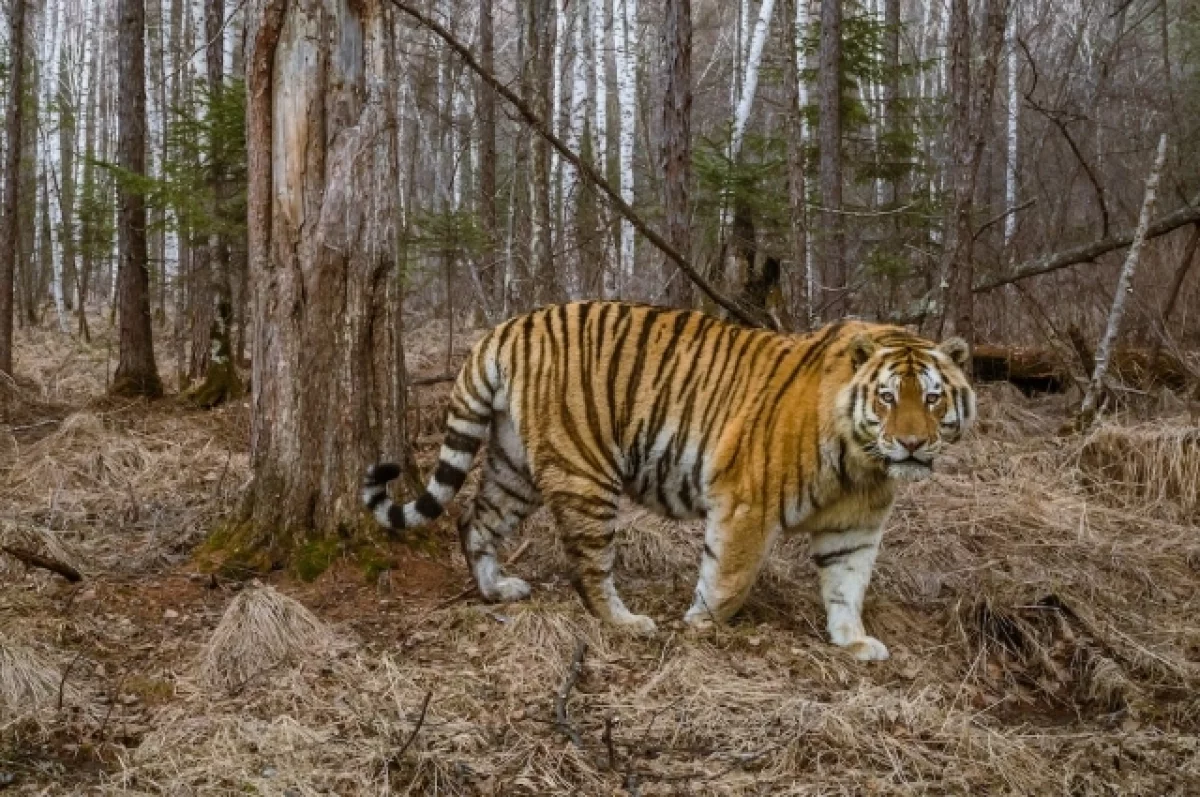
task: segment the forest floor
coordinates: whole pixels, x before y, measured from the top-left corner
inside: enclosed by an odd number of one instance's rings
[[[228,582],[200,573],[193,556],[206,531],[232,511],[247,480],[248,409],[242,404],[204,413],[171,398],[148,404],[102,398],[110,352],[104,339],[87,347],[50,330],[21,331],[14,416],[0,428],[0,543],[40,549],[75,565],[85,576],[78,585],[0,554],[0,789],[18,793],[273,794],[966,794],[1198,794],[1200,778],[1200,431],[1165,401],[1153,411],[1108,422],[1084,439],[1055,436],[1067,408],[1061,396],[1031,400],[1003,386],[982,389],[979,431],[943,458],[933,479],[904,489],[888,529],[865,612],[869,630],[890,645],[891,661],[862,665],[827,644],[814,572],[799,538],[780,545],[737,621],[710,634],[687,632],[677,621],[688,604],[700,555],[698,530],[629,508],[621,520],[618,580],[630,606],[659,620],[654,639],[629,638],[595,623],[566,583],[561,552],[543,513],[531,518],[518,542],[528,540],[512,570],[535,585],[531,602],[487,606],[472,596],[451,523],[443,522],[420,547],[394,546],[397,567],[369,580],[358,567],[340,563],[312,583],[271,575],[269,587]],[[221,616],[244,595],[278,593],[295,598],[319,619],[304,650],[231,686],[214,686],[204,669]],[[409,361],[417,372],[440,373],[442,357],[415,349]],[[430,427],[420,440],[426,466],[440,438]],[[421,394],[428,411],[440,388]]]

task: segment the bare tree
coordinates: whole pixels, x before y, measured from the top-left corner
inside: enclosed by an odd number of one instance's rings
[[[1076,428],[1083,430],[1091,426],[1095,419],[1108,368],[1127,305],[1127,300],[1132,291],[1133,281],[1156,201],[1159,182],[1167,151],[1167,136],[1164,132],[1160,137],[1154,163],[1146,182],[1145,193],[1134,237],[1122,268],[1104,333],[1095,354],[1095,365],[1078,414],[1075,420]]]
[[[691,0],[666,0],[665,14],[666,78],[662,127],[662,158],[664,178],[665,229],[667,241],[685,258],[689,256],[691,232],[689,202],[691,171],[691,129],[692,95],[691,61],[692,39]],[[672,273],[668,297],[672,304],[686,307],[692,303],[692,287],[682,274]]]
[[[4,178],[3,226],[0,232],[0,374],[10,376],[13,371],[13,333],[18,210],[20,203],[20,171],[23,125],[22,112],[25,87],[24,77],[26,56],[24,50],[26,19],[26,0],[11,0],[9,17],[10,66]]]
[[[820,292],[811,299],[823,312],[824,318],[840,318],[853,311],[853,305],[846,262],[845,239],[842,212],[843,197],[841,109],[842,49],[841,45],[842,13],[841,0],[821,0],[819,67],[818,76],[819,108],[818,143],[820,152],[819,167],[819,181],[821,212],[821,234],[819,240],[819,277]]]
[[[326,0],[250,0],[246,7],[246,41],[249,257],[253,316],[251,456],[254,474],[236,531],[214,538],[214,546],[232,559],[257,567],[286,564],[303,551],[329,550],[329,545],[309,547],[316,540],[353,542],[371,526],[360,514],[356,496],[363,468],[379,456],[379,441],[391,437],[382,427],[404,421],[389,415],[386,385],[395,384],[387,336],[394,327],[382,286],[395,266],[395,190],[376,190],[392,183],[397,172],[392,100],[386,90],[397,82],[387,16],[379,0],[350,4]],[[360,30],[361,37],[338,38],[337,31]]]
[[[119,187],[119,309],[120,319],[119,360],[111,390],[114,394],[156,396],[163,394],[155,362],[152,335],[147,255],[145,202],[140,186],[132,185],[128,176]],[[145,0],[119,0],[118,54],[120,115],[118,149],[118,165],[130,176],[145,176],[146,122],[145,87]]]

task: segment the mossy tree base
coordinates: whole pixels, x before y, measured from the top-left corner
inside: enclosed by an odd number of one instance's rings
[[[362,570],[365,579],[373,579],[383,572],[394,568],[399,564],[392,550],[393,541],[369,517],[360,522],[342,527],[334,534],[315,533],[310,530],[261,526],[249,520],[234,520],[217,526],[197,553],[196,560],[201,570],[235,580],[243,580],[271,572],[286,572],[305,582],[316,580],[337,561],[344,561]],[[415,535],[404,542],[420,549],[437,549],[436,540],[428,535]]]
[[[203,409],[210,409],[225,403],[238,400],[246,395],[246,388],[231,361],[213,362],[208,369],[204,382],[188,393],[187,397],[190,402]]]

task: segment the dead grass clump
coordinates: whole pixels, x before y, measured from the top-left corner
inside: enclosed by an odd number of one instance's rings
[[[1194,519],[1200,515],[1200,429],[1183,425],[1157,423],[1127,427],[1111,425],[1102,426],[1090,435],[1079,449],[1078,464],[1088,486],[1099,496],[1125,506],[1135,503],[1142,509],[1152,509],[1173,518]]]
[[[233,599],[201,655],[199,665],[199,680],[208,687],[232,691],[239,690],[260,674],[270,669],[307,658],[318,657],[338,647],[340,641],[327,626],[299,602],[266,585],[255,584],[243,590]]]
[[[1096,632],[1057,595],[1051,594],[1029,604],[1004,606],[986,596],[960,606],[957,615],[958,631],[973,659],[972,674],[1002,694],[1017,695],[1018,699],[1046,701],[1077,712],[1081,707],[1104,713],[1136,708],[1141,696],[1139,688]]]
[[[35,715],[41,711],[56,705],[62,676],[56,664],[34,650],[7,637],[0,635],[0,721],[6,724],[21,718]]]

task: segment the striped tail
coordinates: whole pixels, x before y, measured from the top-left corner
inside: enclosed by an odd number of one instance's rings
[[[476,453],[482,444],[491,419],[493,390],[481,372],[469,364],[459,373],[448,410],[444,438],[437,467],[423,492],[416,500],[400,506],[388,497],[386,485],[400,476],[401,468],[395,463],[380,463],[369,468],[364,478],[361,493],[362,501],[382,526],[398,531],[423,525],[439,517],[463,485]]]

